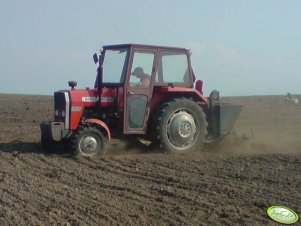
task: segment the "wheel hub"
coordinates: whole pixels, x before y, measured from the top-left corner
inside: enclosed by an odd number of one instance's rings
[[[178,148],[186,148],[192,145],[194,140],[195,140],[195,135],[197,131],[196,124],[192,115],[184,111],[180,111],[173,114],[170,118],[167,125],[167,133],[170,143]]]
[[[80,142],[79,147],[80,147],[80,151],[84,154],[91,154],[97,151],[97,141],[94,137],[90,136],[85,136],[87,137],[83,137]]]
[[[179,132],[180,136],[185,137],[189,137],[189,135],[190,135],[192,131],[192,127],[190,123],[186,122],[184,122],[180,125],[179,130]]]

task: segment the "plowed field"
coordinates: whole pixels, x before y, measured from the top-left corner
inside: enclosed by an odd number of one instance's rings
[[[137,147],[133,149],[119,141],[113,141],[107,154],[103,157],[90,159],[74,157],[58,153],[49,155],[41,149],[39,142],[39,123],[44,120],[51,120],[53,112],[53,98],[46,96],[12,95],[0,94],[0,225],[257,225],[276,224],[266,216],[266,209],[271,205],[286,205],[301,215],[301,105],[286,104],[284,96],[266,96],[222,98],[223,102],[241,105],[242,109],[231,133],[218,143],[207,144],[200,152],[181,155],[170,155],[147,150]]]

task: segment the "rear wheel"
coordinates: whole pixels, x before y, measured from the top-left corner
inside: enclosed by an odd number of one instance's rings
[[[79,126],[79,127],[74,136],[72,140],[72,150],[73,150],[75,154],[79,154],[87,157],[91,157],[96,155],[100,155],[104,153],[104,151],[106,140],[104,136],[100,130],[94,126],[88,125],[84,125],[86,126]]]
[[[161,106],[153,123],[156,123],[155,128],[155,133],[154,142],[161,148],[171,153],[184,153],[190,151],[196,150],[200,150],[204,142],[207,131],[207,123],[205,115],[201,107],[191,100],[183,98],[177,98],[166,103]]]

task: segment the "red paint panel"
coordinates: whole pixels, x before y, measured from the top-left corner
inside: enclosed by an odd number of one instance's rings
[[[111,138],[111,134],[109,129],[107,125],[102,121],[98,119],[90,118],[92,119],[88,119],[84,121],[87,123],[94,123],[105,129],[105,130],[107,134],[108,140],[109,142]]]
[[[101,103],[100,103],[102,107],[111,107],[115,106],[116,94],[116,88],[111,88],[103,87],[102,90],[101,99]]]
[[[180,97],[184,93],[189,94],[189,92],[191,96],[195,96],[195,97],[199,98],[199,101],[203,102],[207,105],[208,105],[208,101],[206,97],[202,95],[202,93],[197,90],[193,88],[179,87],[173,87],[175,88],[169,87],[160,87],[159,90],[159,92],[166,93],[183,93],[178,96]]]
[[[99,102],[98,103],[99,98],[97,89],[81,89],[77,90],[70,90],[70,120],[70,129],[75,129],[77,128],[84,111],[85,107],[92,107],[96,106]],[[112,87],[106,88],[108,87],[103,87],[102,90],[101,101],[100,103],[101,107],[108,107],[115,106],[117,88]]]
[[[85,107],[91,107],[96,106],[98,98],[97,91],[96,89],[85,89],[81,90],[70,90],[70,117],[70,129],[75,129],[77,128]]]
[[[203,85],[203,81],[201,80],[197,80],[195,83],[195,89],[201,93],[202,95],[203,93],[203,89],[202,91]]]
[[[123,108],[124,106],[124,91],[123,87],[119,87],[117,93],[117,107]]]

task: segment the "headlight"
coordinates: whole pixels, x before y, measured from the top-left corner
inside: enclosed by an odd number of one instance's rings
[[[65,111],[57,110],[55,110],[55,116],[58,117],[65,117],[66,113],[65,115]]]

